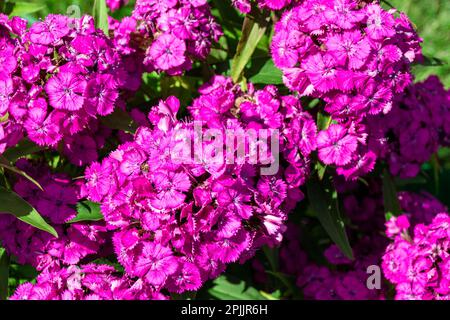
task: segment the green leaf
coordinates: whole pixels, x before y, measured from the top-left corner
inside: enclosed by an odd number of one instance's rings
[[[113,129],[122,130],[129,133],[134,133],[138,127],[129,114],[125,111],[119,108],[116,108],[113,113],[105,117],[101,118],[101,123],[107,127]]]
[[[321,163],[322,162],[317,162],[316,167],[317,172],[318,174],[319,180],[321,180],[322,181],[325,175],[327,167],[328,166]]]
[[[6,14],[6,15],[10,15],[14,7],[14,3],[7,0],[0,0],[0,12]]]
[[[387,221],[391,220],[394,216],[391,212],[387,212],[385,215],[385,220]]]
[[[93,12],[93,16],[95,21],[96,27],[102,30],[107,35],[109,34],[108,13],[108,9],[105,0],[95,0],[94,3]]]
[[[242,35],[237,47],[237,50],[232,62],[231,72],[231,76],[234,82],[237,83],[241,82],[244,69],[254,52],[259,42],[265,34],[269,21],[269,14],[265,11],[261,12],[255,9],[253,13],[248,15],[245,17],[242,29]]]
[[[161,92],[164,99],[170,96],[176,96],[180,101],[182,106],[179,112],[183,112],[184,106],[189,105],[197,88],[198,78],[193,77],[189,76],[174,76],[172,77],[164,77],[161,81]]]
[[[184,300],[182,301],[190,300],[194,300],[196,296],[197,292],[193,291],[187,291],[180,294],[175,293],[171,293],[170,296],[172,300]]]
[[[322,112],[318,112],[317,117],[317,126],[319,130],[327,130],[330,125],[332,120],[331,116]]]
[[[295,286],[293,281],[291,281],[290,276],[281,272],[275,272],[268,270],[266,270],[266,273],[272,276],[277,279],[288,289],[287,293],[291,293],[295,291]]]
[[[22,17],[39,11],[46,8],[46,5],[44,1],[40,2],[22,1],[13,1],[13,6],[12,10],[9,14],[10,17],[14,16],[18,16]]]
[[[37,145],[33,142],[26,138],[22,140],[15,146],[10,148],[8,148],[2,155],[12,163],[14,163],[19,159],[28,155],[31,154],[44,150],[44,148]]]
[[[424,58],[422,62],[414,63],[415,65],[430,66],[434,67],[437,66],[442,66],[446,64],[445,62],[438,58],[424,56]]]
[[[73,219],[68,222],[69,223],[73,223],[85,221],[99,221],[104,219],[104,218],[101,212],[100,205],[96,203],[89,201],[81,201],[83,202],[78,202],[76,205],[77,212],[77,216]]]
[[[383,184],[382,189],[385,214],[389,213],[397,217],[402,212],[401,207],[399,202],[395,185],[393,179],[389,173],[387,169],[384,169],[383,174],[383,180],[382,178]]]
[[[278,248],[271,248],[267,246],[265,246],[262,248],[266,257],[269,262],[271,268],[273,272],[276,272],[279,268],[279,252]]]
[[[4,300],[7,298],[8,294],[8,289],[9,269],[10,259],[5,249],[0,247],[0,300]]]
[[[4,168],[10,171],[20,175],[27,179],[34,184],[41,190],[43,191],[43,189],[41,185],[33,178],[30,176],[25,172],[9,164],[9,161],[4,157],[0,155],[0,167]]]
[[[258,72],[258,73],[248,79],[253,83],[258,84],[266,84],[279,85],[283,84],[282,74],[281,70],[276,67],[272,59],[268,59],[261,68]]]
[[[215,64],[217,63],[226,61],[228,57],[229,48],[227,40],[227,38],[223,36],[219,39],[218,43],[213,45],[212,47],[209,55],[207,61],[210,64]]]
[[[440,180],[440,174],[442,170],[440,162],[437,151],[436,153],[433,154],[431,158],[431,165],[433,169],[434,182],[435,190],[435,194],[439,194]]]
[[[7,213],[11,214],[15,216],[20,220],[32,226],[49,233],[56,237],[58,237],[56,230],[45,221],[36,209],[14,192],[6,189],[0,186],[0,213]]]
[[[228,276],[221,276],[213,281],[214,287],[208,290],[208,291],[212,296],[220,300],[267,300],[258,290],[252,287],[247,287],[245,282],[241,280],[236,279],[232,279]]]
[[[268,293],[264,291],[259,291],[259,292],[262,296],[268,300],[279,300],[279,292],[275,292],[274,295]]]
[[[340,215],[338,206],[337,195],[335,191],[326,191],[316,177],[312,177],[307,184],[307,194],[313,210],[316,214],[323,227],[330,237],[348,258],[353,259],[353,253],[345,229],[345,225]]]

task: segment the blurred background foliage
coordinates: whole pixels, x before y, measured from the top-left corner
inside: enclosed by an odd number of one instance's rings
[[[415,25],[420,35],[423,39],[422,49],[424,54],[428,57],[432,57],[441,60],[444,64],[440,66],[431,67],[423,66],[415,66],[414,71],[416,77],[416,81],[421,81],[431,74],[435,74],[439,76],[446,87],[450,87],[450,55],[449,51],[450,37],[450,1],[446,0],[389,0],[389,3],[397,9],[406,13]]]

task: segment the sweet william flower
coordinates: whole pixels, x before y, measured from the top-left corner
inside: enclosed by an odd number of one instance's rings
[[[36,23],[31,26],[29,33],[30,40],[35,43],[42,45],[50,45],[60,41],[60,39],[67,35],[70,32],[69,27],[69,19],[66,17],[61,15],[57,15],[49,14],[45,20]]]
[[[445,262],[448,257],[448,243],[450,220],[449,215],[444,212],[440,212],[434,217],[431,223],[427,225],[419,224],[414,227],[414,235],[410,236],[406,229],[402,233],[396,232],[392,232],[392,226],[398,222],[397,220],[401,218],[401,225],[397,226],[403,229],[409,226],[409,220],[404,216],[392,219],[387,225],[387,233],[394,237],[393,241],[386,249],[383,259],[383,270],[386,276],[396,286],[396,299],[400,299],[443,300],[448,299],[450,292],[448,285],[448,276]]]
[[[361,33],[357,31],[351,32],[345,32],[341,34],[334,35],[329,37],[326,43],[327,48],[330,52],[331,55],[333,55],[338,63],[343,65],[347,65],[352,69],[358,69],[365,63],[366,59],[369,55],[371,50],[370,45],[368,41],[362,37]]]
[[[73,111],[81,109],[83,107],[84,99],[83,95],[86,87],[86,82],[82,76],[67,72],[62,72],[51,78],[47,83],[45,88],[49,98],[50,105],[56,109],[60,109]]]
[[[328,129],[320,132],[317,137],[317,145],[319,153],[319,159],[328,165],[333,164],[340,166],[348,164],[352,158],[352,154],[356,151],[357,145],[357,141],[356,137],[348,133],[347,129],[341,125],[337,124],[331,124]]]
[[[327,92],[333,89],[336,89],[338,85],[338,80],[339,72],[336,68],[336,61],[331,55],[327,55],[323,56],[321,54],[317,54],[312,56],[308,59],[302,63],[302,67],[305,71],[315,89],[321,92]]]
[[[17,59],[13,53],[14,47],[12,46],[7,45],[0,49],[0,74],[5,74],[9,75],[12,74],[15,70],[17,66]]]
[[[153,0],[137,0],[131,19],[127,18],[118,23],[113,23],[115,42],[120,46],[120,51],[129,56],[144,55],[143,64],[147,70],[164,71],[171,75],[178,75],[187,70],[191,69],[193,61],[206,59],[210,51],[213,42],[217,42],[222,34],[221,28],[215,21],[211,13],[211,9],[207,1],[201,0],[190,1],[180,0],[161,1]]]
[[[193,291],[198,290],[201,286],[201,275],[198,268],[192,263],[185,261],[180,264],[178,268],[179,268],[175,275],[169,277],[168,282],[168,289],[173,292],[181,293],[185,291]]]
[[[157,67],[162,70],[169,70],[169,69],[181,66],[185,61],[185,55],[186,47],[185,42],[169,34],[166,34],[159,37],[152,45],[149,50],[150,57],[154,62]]]
[[[128,4],[129,0],[106,0],[106,3],[109,9],[113,12]]]
[[[165,282],[168,276],[176,272],[178,265],[177,261],[173,255],[171,250],[157,243],[149,242],[143,244],[142,254],[137,260],[135,272],[137,276],[145,277],[148,283],[155,286],[160,286]]]
[[[86,99],[85,101],[87,109],[94,114],[98,113],[100,115],[105,116],[113,112],[115,103],[119,95],[115,85],[113,79],[110,75],[98,75],[89,81],[86,86],[84,95]]]
[[[97,160],[98,156],[97,149],[97,144],[93,138],[87,135],[77,135],[72,138],[67,138],[64,142],[64,147],[63,145],[65,155],[68,157],[70,162],[78,166],[81,166],[85,164],[89,164]]]
[[[158,210],[171,209],[177,208],[182,205],[185,199],[185,195],[182,193],[189,190],[191,185],[190,179],[186,174],[181,172],[177,173],[165,172],[161,172],[156,174],[155,174],[152,180],[154,187],[157,191],[158,195],[151,199],[151,203],[152,207]]]

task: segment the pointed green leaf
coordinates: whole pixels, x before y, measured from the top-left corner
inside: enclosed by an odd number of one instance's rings
[[[282,74],[281,70],[276,67],[272,59],[268,59],[260,69],[257,74],[256,74],[248,79],[253,83],[258,84],[266,84],[279,85],[283,84]]]
[[[111,129],[122,130],[129,133],[134,133],[138,127],[129,114],[125,111],[121,109],[116,108],[113,113],[109,115],[102,118],[101,119],[102,124]]]
[[[332,120],[331,116],[322,112],[318,112],[317,117],[317,128],[320,130],[327,130],[330,125],[332,121]]]
[[[12,10],[9,14],[9,16],[20,16],[22,17],[39,11],[46,8],[46,5],[44,1],[35,2],[27,1],[13,1],[14,6],[13,6]]]
[[[207,290],[212,296],[220,300],[267,300],[258,290],[252,287],[248,287],[244,281],[238,279],[231,281],[229,276],[222,276],[213,281],[214,285],[211,289]]]
[[[89,201],[81,201],[83,202],[78,202],[76,205],[77,212],[77,216],[73,219],[68,222],[69,223],[73,223],[85,221],[99,221],[104,219],[104,218],[101,212],[100,205],[96,203]]]
[[[94,3],[93,12],[93,16],[95,21],[96,27],[102,30],[106,34],[104,35],[108,35],[109,31],[108,14],[108,9],[105,0],[95,0]]]
[[[0,213],[7,213],[11,214],[15,216],[20,220],[35,227],[39,229],[47,232],[51,234],[56,237],[58,237],[56,230],[45,221],[36,209],[14,192],[6,189],[0,186]]]
[[[44,149],[44,148],[37,145],[33,142],[26,138],[22,140],[15,146],[10,148],[8,148],[2,155],[12,163],[14,163],[19,159],[28,155],[31,154],[38,152]]]
[[[430,57],[424,56],[424,57],[423,61],[413,63],[416,65],[429,66],[433,67],[438,66],[442,66],[446,64],[443,60],[439,59],[440,58]]]
[[[22,176],[34,184],[41,190],[43,191],[43,189],[41,185],[33,178],[30,176],[25,172],[9,164],[9,161],[4,157],[0,155],[0,167],[4,168],[10,171],[20,175]]]
[[[330,237],[348,258],[353,259],[353,253],[345,229],[345,224],[340,216],[337,199],[333,199],[333,196],[331,192],[326,192],[322,187],[317,178],[311,178],[307,185],[307,194],[313,210],[316,214],[323,227]]]
[[[384,169],[383,174],[383,184],[382,189],[385,214],[389,213],[395,216],[401,215],[402,210],[399,202],[395,184],[394,183],[393,179],[387,169]]]
[[[253,13],[246,16],[243,25],[241,38],[238,44],[237,50],[232,62],[231,72],[231,76],[234,82],[237,83],[241,82],[244,69],[254,52],[259,42],[265,33],[269,22],[269,14],[266,12],[261,12],[255,9]]]
[[[0,247],[0,300],[4,300],[7,298],[8,294],[8,287],[9,271],[9,267],[10,261],[9,256],[4,248]]]
[[[279,300],[278,296],[277,298],[276,295],[280,294],[277,292],[276,291],[275,295],[270,294],[264,291],[260,290],[259,292],[262,296],[268,300]]]

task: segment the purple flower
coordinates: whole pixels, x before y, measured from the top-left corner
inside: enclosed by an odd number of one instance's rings
[[[141,254],[136,263],[135,270],[135,274],[146,279],[148,283],[157,286],[162,286],[169,276],[176,272],[178,265],[177,259],[173,255],[172,251],[168,248],[164,247],[157,243],[150,242],[146,242],[143,246]]]
[[[52,77],[47,83],[45,89],[49,97],[50,105],[56,109],[68,110],[73,111],[81,109],[83,106],[84,100],[83,96],[86,86],[86,81],[82,76],[67,72],[62,72]]]
[[[185,42],[169,34],[164,34],[156,39],[156,40],[152,45],[149,50],[150,57],[155,63],[158,68],[162,70],[168,70],[177,67],[181,66],[185,61],[185,55],[186,47]]]
[[[100,115],[104,116],[109,114],[113,112],[115,105],[117,99],[119,95],[114,83],[112,76],[108,75],[99,75],[92,79],[87,83],[86,88],[85,94],[86,102],[86,107],[94,114],[98,113]]]
[[[356,150],[357,146],[357,141],[356,137],[348,133],[346,128],[337,124],[332,124],[328,129],[320,132],[317,137],[317,143],[319,154],[319,159],[328,165],[333,164],[340,166],[348,164],[351,160],[353,154]]]

